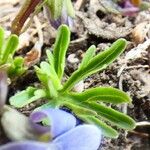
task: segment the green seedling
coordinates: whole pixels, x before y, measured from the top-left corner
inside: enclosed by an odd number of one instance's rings
[[[69,77],[65,83],[62,81],[64,74],[65,62],[66,54],[70,41],[70,30],[66,25],[62,25],[59,29],[56,41],[53,47],[53,52],[47,49],[47,61],[42,61],[39,66],[35,66],[35,70],[38,77],[41,83],[41,88],[29,87],[25,90],[18,93],[10,98],[10,104],[14,106],[19,108],[42,98],[47,99],[47,103],[39,108],[38,109],[53,107],[54,108],[59,108],[66,107],[74,113],[74,115],[87,123],[94,124],[102,130],[102,132],[106,137],[115,138],[118,136],[118,132],[109,125],[113,125],[126,130],[131,130],[135,127],[135,123],[133,119],[126,115],[108,106],[107,104],[111,104],[116,105],[126,103],[131,103],[131,98],[124,92],[114,88],[110,87],[101,87],[91,88],[86,90],[81,93],[73,92],[73,89],[76,84],[82,80],[95,73],[103,70],[113,62],[125,49],[127,43],[125,39],[119,39],[113,43],[111,47],[100,53],[95,54],[96,48],[95,46],[91,46],[87,51],[78,69]]]
[[[7,70],[8,76],[12,78],[20,75],[23,73],[24,73],[25,69],[23,63],[24,65],[24,59],[21,57],[14,57],[14,55],[17,49],[19,43],[19,39],[18,36],[17,36],[13,34],[8,37],[8,39],[5,39],[4,29],[0,27],[0,69],[4,70],[5,69]]]

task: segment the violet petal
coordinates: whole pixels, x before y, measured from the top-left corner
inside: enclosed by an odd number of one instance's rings
[[[53,27],[56,29],[61,25],[61,17],[57,18],[59,19],[54,20],[51,15],[52,15],[50,11],[48,6],[44,6],[44,8],[45,14],[49,22],[52,26]]]
[[[7,93],[8,89],[7,80],[7,76],[6,72],[2,71],[1,73],[0,71],[0,111],[4,105],[6,101]]]
[[[61,149],[62,147],[62,150],[97,150],[100,145],[101,139],[101,132],[96,126],[92,125],[80,125],[64,134],[60,136],[55,139],[54,139],[53,143],[60,146]]]
[[[27,141],[23,142],[15,142],[7,144],[3,146],[0,146],[0,150],[58,150],[56,146],[52,144],[48,144],[39,142],[30,141]]]
[[[134,6],[129,0],[125,0],[127,1],[122,1],[120,5],[122,7],[121,12],[126,16],[131,16],[135,14],[139,11],[139,8]]]
[[[136,14],[139,10],[138,8],[134,7],[130,8],[128,8],[122,9],[122,13],[126,16],[132,16]]]
[[[43,7],[45,8],[45,13],[51,25],[56,29],[58,29],[58,28],[61,24],[65,24],[68,25],[72,30],[74,23],[73,18],[68,15],[66,6],[64,5],[63,4],[62,12],[61,16],[59,18],[55,19],[53,19],[53,16],[52,18],[51,13],[48,7],[48,6]]]
[[[50,109],[45,109],[40,111],[36,111],[31,114],[30,117],[31,122],[36,129],[40,131],[47,131],[45,130],[49,129],[51,133],[53,138],[66,132],[75,127],[76,123],[76,118],[71,114],[59,109],[55,109],[49,108]],[[47,116],[50,121],[50,126],[46,128],[44,127],[46,126],[43,126],[38,124],[36,124],[40,122],[45,118],[46,118]]]

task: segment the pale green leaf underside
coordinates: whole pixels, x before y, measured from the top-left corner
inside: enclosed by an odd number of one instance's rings
[[[114,104],[129,103],[131,102],[131,98],[124,92],[114,88],[110,87],[98,87],[96,88],[92,88],[85,91],[81,93],[78,93],[72,92],[70,95],[72,98],[77,100],[78,102],[93,101],[105,102]]]
[[[9,99],[10,104],[18,108],[20,108],[28,104],[41,98],[46,96],[44,91],[39,89],[38,91],[37,89],[32,87],[28,87],[27,89],[16,94]]]

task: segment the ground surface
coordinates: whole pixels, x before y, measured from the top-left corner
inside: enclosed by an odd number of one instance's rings
[[[121,132],[120,136],[117,140],[104,139],[100,150],[136,150],[140,149],[145,150],[150,150],[150,11],[143,11],[131,17],[125,17],[108,12],[103,12],[103,5],[97,0],[86,1],[82,0],[74,0],[76,11],[75,26],[72,31],[72,40],[68,51],[67,58],[66,74],[69,75],[76,69],[82,58],[84,53],[91,44],[96,44],[98,53],[108,47],[112,42],[121,37],[126,38],[129,42],[128,46],[126,50],[117,61],[116,61],[104,71],[91,76],[84,81],[84,88],[100,86],[109,86],[116,87],[128,93],[133,98],[133,103],[128,106],[124,105],[116,108],[133,117],[138,122],[138,126],[134,131],[127,133]],[[35,76],[32,65],[39,62],[39,59],[43,59],[45,52],[44,53],[46,47],[51,47],[54,41],[57,32],[51,27],[45,18],[41,19],[44,14],[42,13],[35,17],[31,26],[25,33],[23,36],[23,41],[21,42],[20,49],[17,54],[25,56],[27,52],[29,52],[37,41],[43,38],[42,56],[29,64],[31,66],[29,71],[19,79],[15,79],[10,85],[9,96],[13,95],[16,91],[24,89],[29,85],[36,85],[37,79]],[[11,23],[17,12],[20,6],[20,0],[5,0],[4,2],[0,2],[0,25],[6,29],[8,34],[9,34]],[[42,104],[39,102],[27,106],[21,110],[23,113],[28,115],[34,108]],[[0,144],[5,143],[7,140],[4,133],[0,131]]]

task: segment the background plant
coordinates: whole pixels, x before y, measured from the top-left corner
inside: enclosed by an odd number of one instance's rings
[[[18,93],[10,98],[10,103],[16,107],[22,107],[28,104],[41,98],[47,99],[48,103],[37,109],[40,109],[49,107],[58,108],[65,107],[69,108],[72,112],[76,116],[87,123],[94,124],[99,127],[104,135],[108,137],[115,138],[118,136],[118,132],[110,126],[106,124],[108,123],[127,130],[131,130],[135,127],[135,123],[133,119],[126,115],[107,106],[107,104],[112,104],[116,105],[124,103],[130,103],[131,101],[130,97],[124,92],[114,88],[110,87],[100,87],[88,89],[81,93],[77,93],[72,91],[73,87],[79,82],[84,79],[88,76],[93,74],[106,68],[110,64],[123,52],[126,47],[126,43],[127,43],[125,39],[120,39],[113,43],[111,47],[100,53],[96,55],[95,52],[97,48],[93,45],[88,49],[78,69],[69,77],[65,83],[61,82],[64,74],[65,62],[65,58],[67,50],[69,45],[70,39],[70,33],[69,28],[65,25],[63,25],[59,28],[57,37],[53,49],[53,53],[48,50],[46,51],[47,55],[47,61],[42,61],[39,67],[35,65],[35,70],[38,77],[41,82],[41,88],[29,87],[25,90]]]
[[[13,21],[11,27],[11,32],[18,35],[22,32],[27,29],[32,21],[34,16],[38,14],[38,13],[42,11],[42,10],[43,5],[47,16],[47,18],[51,24],[54,28],[58,28],[62,23],[65,24],[66,24],[71,27],[72,27],[73,21],[74,16],[75,18],[75,13],[73,8],[71,0],[25,0],[25,1],[21,8],[19,12]],[[24,25],[28,18],[30,18],[30,20],[24,28]]]
[[[18,36],[14,35],[15,34],[10,35],[7,39],[5,39],[5,35],[4,30],[1,26],[0,28],[0,69],[6,69],[9,77],[13,78],[13,77],[21,75],[23,72],[24,74],[25,69],[24,64],[23,66],[24,62],[24,61],[23,57],[14,57],[14,55],[17,49],[19,43],[19,39]]]
[[[102,7],[101,11],[105,13],[121,14],[120,13],[123,15],[128,16],[136,15],[137,13],[137,12],[145,10],[148,10],[150,7],[150,3],[148,1],[142,0],[109,0],[111,1],[104,0],[100,0],[102,1],[98,1],[101,3]]]

